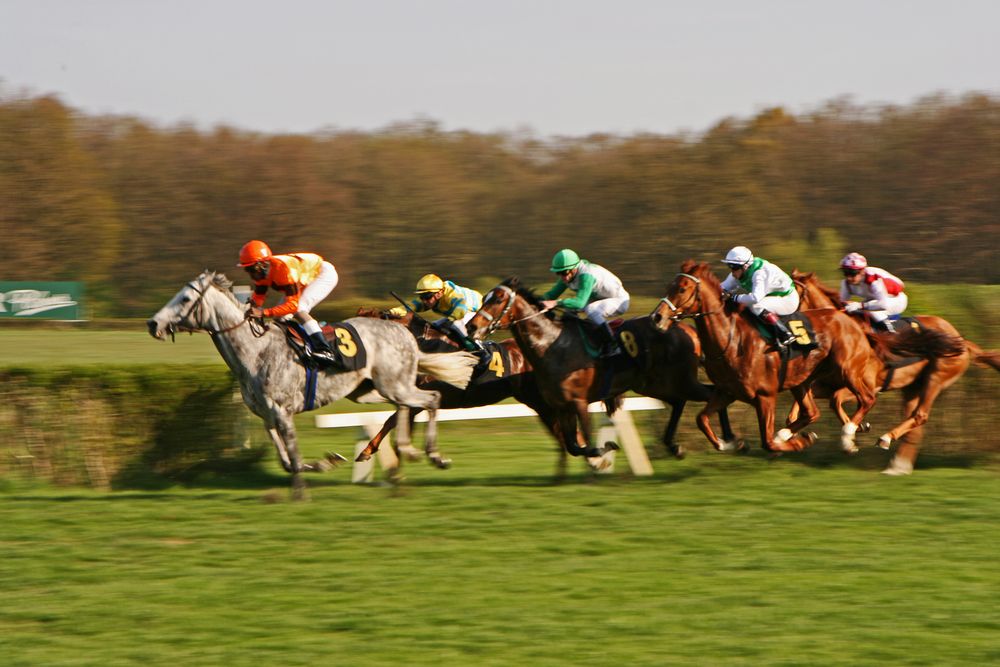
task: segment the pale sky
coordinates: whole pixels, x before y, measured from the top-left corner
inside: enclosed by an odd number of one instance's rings
[[[1000,0],[418,0],[0,0],[0,95],[55,93],[67,104],[88,113],[134,115],[164,126],[189,121],[206,130],[220,123],[267,133],[304,133],[326,128],[371,130],[420,117],[440,121],[445,129],[483,131],[532,129],[541,136],[609,133],[704,131],[726,116],[748,117],[766,107],[780,106],[799,114],[845,94],[858,103],[909,103],[928,93],[1000,92]]]

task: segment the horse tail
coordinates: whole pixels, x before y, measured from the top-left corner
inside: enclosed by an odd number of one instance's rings
[[[431,375],[436,379],[464,390],[468,386],[474,369],[478,362],[478,357],[467,352],[458,351],[445,353],[428,353],[420,352],[418,358],[418,372]]]
[[[935,329],[923,329],[919,330],[906,330],[890,336],[881,336],[871,333],[866,334],[873,348],[880,357],[894,357],[898,358],[915,356],[929,359],[934,358],[959,356],[966,351],[966,341],[960,337]]]
[[[970,341],[966,340],[965,345],[971,356],[973,362],[981,366],[994,368],[995,370],[1000,371],[1000,351],[994,350],[984,350],[974,343]]]

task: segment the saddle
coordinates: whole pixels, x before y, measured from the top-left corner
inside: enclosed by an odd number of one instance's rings
[[[337,364],[333,366],[319,360],[311,354],[307,334],[295,320],[287,319],[273,322],[285,333],[286,340],[302,364],[308,368],[316,368],[321,367],[339,371],[358,370],[366,367],[366,350],[362,340],[353,326],[345,322],[341,322],[330,325],[325,322],[321,323],[321,330],[337,358]]]
[[[566,324],[574,324],[577,326],[587,352],[590,357],[596,359],[600,357],[603,345],[603,338],[600,330],[600,326],[580,317],[572,316],[565,316],[562,321]],[[609,320],[608,323],[613,333],[618,337],[625,320],[618,318],[613,320]],[[619,339],[619,345],[621,345],[621,340]]]
[[[790,359],[801,356],[805,356],[819,345],[811,320],[802,311],[797,311],[789,315],[779,316],[779,320],[795,335],[794,341],[785,349],[784,354]],[[774,335],[769,326],[765,324],[748,309],[742,309],[741,314],[760,334],[769,344],[776,346]]]

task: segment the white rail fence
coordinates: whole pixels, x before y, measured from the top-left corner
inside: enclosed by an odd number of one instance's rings
[[[660,410],[666,408],[660,400],[644,397],[625,398],[620,408],[611,418],[611,423],[598,429],[596,441],[599,445],[609,441],[616,441],[625,453],[632,473],[637,476],[648,476],[653,474],[653,470],[630,412],[645,410]],[[316,415],[317,428],[360,428],[355,446],[355,459],[394,411],[373,411],[366,412]],[[438,422],[465,420],[535,417],[536,413],[526,405],[519,403],[513,403],[470,408],[438,410]],[[391,469],[399,465],[388,436],[383,441],[376,455],[379,465],[384,469]],[[372,482],[374,475],[374,459],[364,462],[353,462],[352,483]],[[589,406],[590,413],[604,413],[604,403],[594,403]],[[427,412],[422,412],[416,416],[416,422],[427,422]]]

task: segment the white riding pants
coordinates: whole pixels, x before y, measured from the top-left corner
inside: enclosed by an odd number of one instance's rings
[[[433,323],[439,327],[451,324],[453,326],[465,335],[467,335],[466,325],[475,315],[477,311],[471,311],[466,313],[463,317],[455,320],[445,317],[437,320]]]
[[[320,272],[314,281],[305,287],[299,298],[297,314],[307,314],[334,289],[338,282],[339,278],[337,271],[330,262],[324,261],[321,265]]]
[[[788,295],[782,296],[767,296],[755,303],[749,306],[751,312],[758,316],[765,310],[776,314],[780,316],[793,314],[799,308],[799,296],[797,290],[792,290]]]
[[[905,293],[902,292],[895,296],[890,296],[885,300],[886,304],[885,310],[864,310],[865,313],[873,323],[879,323],[884,321],[892,316],[901,314],[906,308],[908,304],[908,299]]]
[[[630,298],[627,296],[623,297],[613,297],[592,302],[585,306],[584,312],[588,320],[598,325],[602,325],[606,322],[608,318],[623,314],[627,311],[630,303]]]

